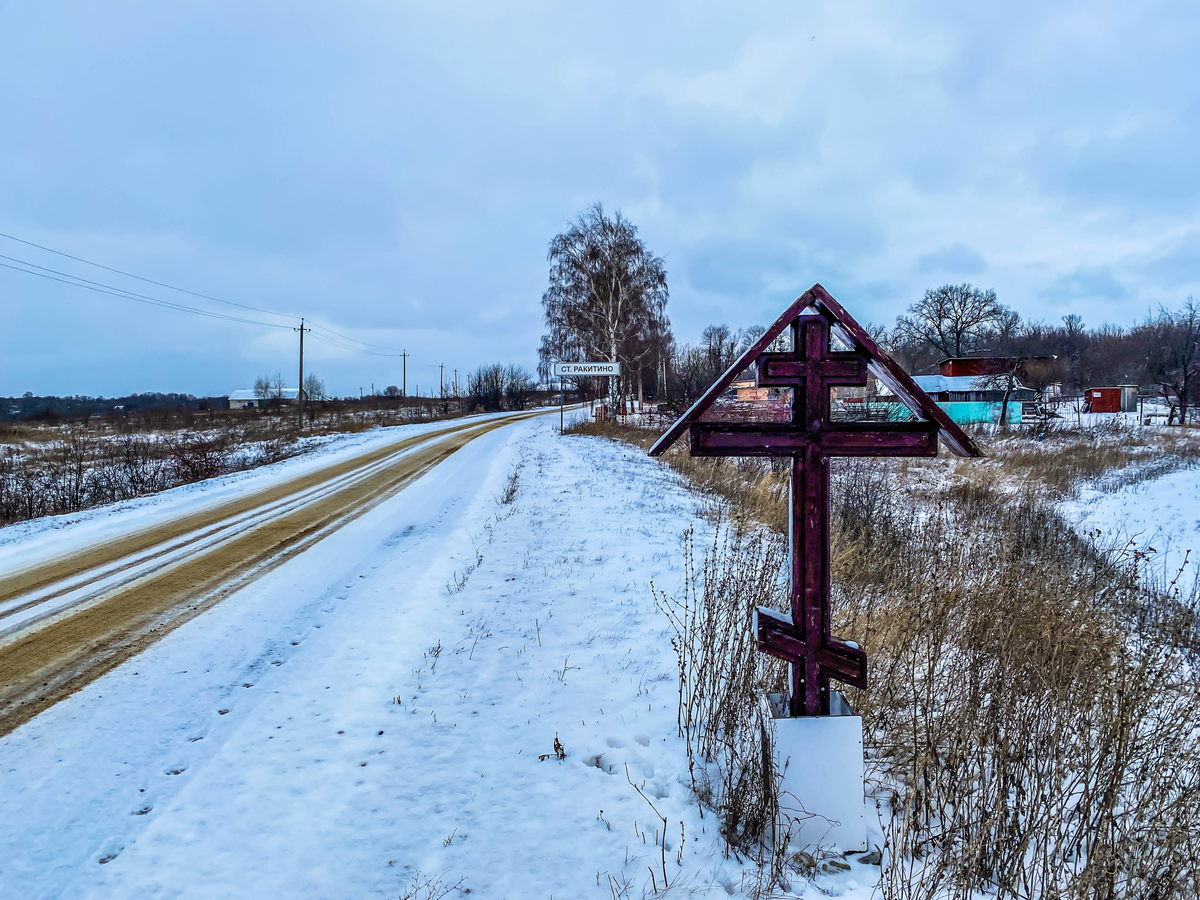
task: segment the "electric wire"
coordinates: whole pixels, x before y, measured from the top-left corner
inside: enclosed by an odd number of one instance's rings
[[[389,351],[386,355],[400,355],[394,353],[393,348],[372,344],[340,333],[318,323],[310,322],[314,327],[336,336],[362,345],[368,347],[372,347],[379,350]]]
[[[134,274],[8,234],[0,231],[0,237],[117,274],[199,298],[253,311],[286,318],[297,319],[302,317],[291,313],[285,313],[223,299]],[[339,332],[310,320],[307,325],[352,343],[387,352],[373,355],[398,356],[392,348],[370,343]],[[124,289],[101,284],[11,257],[0,255],[1,258],[57,274],[67,278],[74,279],[145,299],[146,295],[137,295]],[[195,312],[213,317],[221,317],[216,313],[212,313],[157,298],[152,298],[162,305]],[[343,347],[354,352],[369,352],[353,347]],[[287,327],[266,323],[253,323],[277,327]],[[231,318],[231,321],[250,322],[243,319]]]
[[[141,281],[200,298],[253,311],[286,318],[299,319],[300,316],[289,313],[284,313],[226,300],[144,277],[98,263],[4,233],[0,232],[1,237],[92,266]]]
[[[116,286],[90,280],[68,273],[42,266],[20,259],[0,254],[0,258],[40,271],[34,272],[23,269],[16,270],[39,276],[42,271],[62,278],[51,280],[72,279],[63,283],[74,284],[79,287],[99,288],[104,292],[179,311],[183,311],[211,317],[224,318],[239,322],[262,325],[266,327],[285,328],[289,326],[248,319],[203,309],[135,292]]]
[[[398,358],[401,354],[391,353],[381,353],[347,345],[327,337],[314,332],[310,334],[310,339],[319,341],[326,344],[350,351],[376,356],[392,358]]]
[[[34,271],[5,263],[0,263],[1,267],[99,293],[132,300],[150,305],[187,312],[211,318],[280,329],[289,329],[291,326],[259,321],[195,308],[128,291],[70,276],[60,278],[46,272]],[[18,260],[25,265],[31,265]],[[1,257],[7,259],[11,257]]]

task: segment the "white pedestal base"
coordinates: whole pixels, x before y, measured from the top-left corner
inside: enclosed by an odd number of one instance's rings
[[[780,792],[780,839],[791,829],[790,852],[835,848],[843,851],[866,850],[866,830],[864,816],[864,772],[861,718],[856,716],[824,716],[774,719],[776,765],[783,774]]]

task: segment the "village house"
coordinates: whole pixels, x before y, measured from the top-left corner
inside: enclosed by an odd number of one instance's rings
[[[263,408],[269,405],[272,401],[286,405],[289,405],[297,400],[299,391],[295,388],[285,388],[279,392],[281,396],[273,396],[265,399],[258,396],[254,390],[245,389],[233,391],[229,396],[229,409]]]
[[[913,376],[913,380],[945,410],[954,422],[962,424],[999,422],[1006,391],[1005,375],[937,375]],[[1023,403],[1038,400],[1038,392],[1026,387],[1016,379],[1008,399],[1007,422],[1014,424],[1022,422]]]
[[[1026,414],[1033,415],[1033,407],[1041,398],[1039,392],[1023,384],[1019,377],[1026,365],[1039,366],[1053,359],[1020,360],[1001,358],[944,359],[939,366],[939,374],[913,376],[914,381],[958,424],[998,424],[1010,373],[1014,372],[1012,389],[1009,393],[1007,423],[1020,424]],[[791,391],[758,386],[755,369],[751,368],[734,381],[704,415],[707,421],[787,421],[790,417]],[[872,379],[866,387],[840,386],[833,388],[831,413],[837,420],[904,420],[909,412],[887,388]]]

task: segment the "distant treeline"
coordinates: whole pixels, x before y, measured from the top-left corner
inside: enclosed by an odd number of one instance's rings
[[[75,419],[139,411],[166,410],[197,410],[223,409],[228,405],[227,397],[197,397],[190,394],[150,392],[113,398],[95,397],[80,395],[62,397],[54,396],[33,396],[30,392],[20,397],[0,397],[0,422],[26,421],[53,421],[63,419]]]

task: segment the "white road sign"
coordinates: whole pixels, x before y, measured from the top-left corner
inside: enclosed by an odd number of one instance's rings
[[[611,362],[587,362],[567,363],[553,363],[553,375],[560,377],[599,376],[620,375],[620,364]]]

